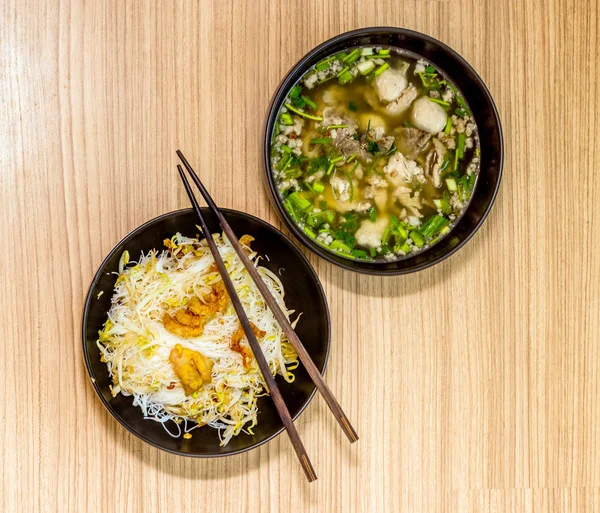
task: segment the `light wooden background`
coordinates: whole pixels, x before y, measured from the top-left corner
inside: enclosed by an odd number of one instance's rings
[[[294,512],[600,512],[600,226],[599,6],[595,0],[301,1],[58,1],[4,0],[0,8],[0,239],[3,244],[0,303],[0,512]],[[261,184],[259,129],[270,97],[283,74],[313,46],[344,30],[377,24],[402,26],[426,32],[456,48],[482,75],[497,102],[504,128],[506,148],[505,174],[499,198],[487,222],[470,244],[440,266],[411,276],[387,279],[355,275],[308,255],[324,283],[333,316],[333,342],[327,377],[361,434],[360,443],[347,445],[321,400],[316,398],[297,423],[320,479],[307,485],[285,435],[252,453],[220,460],[198,461],[162,453],[131,436],[105,412],[87,380],[82,358],[80,328],[84,296],[98,264],[121,237],[153,216],[188,205],[174,168],[178,146],[198,166],[220,205],[244,210],[279,225]]]

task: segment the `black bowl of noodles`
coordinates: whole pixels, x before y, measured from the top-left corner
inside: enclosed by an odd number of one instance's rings
[[[272,97],[264,127],[262,155],[266,188],[271,201],[283,223],[305,246],[333,264],[357,272],[379,275],[400,275],[425,269],[449,257],[469,241],[485,220],[495,200],[501,181],[503,162],[503,139],[499,116],[489,91],[475,70],[454,50],[430,36],[406,29],[391,27],[371,27],[346,32],[321,44],[306,55],[289,71]],[[383,234],[370,247],[360,246],[359,232],[346,232],[344,226],[353,224],[350,214],[335,209],[325,195],[330,190],[336,200],[344,199],[341,194],[353,194],[356,149],[346,152],[340,142],[339,129],[349,125],[327,125],[325,110],[325,92],[319,92],[331,85],[345,87],[373,77],[390,65],[384,52],[391,49],[393,55],[401,54],[414,60],[411,79],[416,81],[418,58],[427,64],[421,75],[425,94],[431,95],[432,102],[448,106],[448,118],[464,111],[460,103],[456,111],[436,92],[430,92],[429,74],[445,80],[444,89],[454,85],[454,100],[464,99],[467,116],[477,132],[477,177],[471,182],[465,169],[462,177],[457,170],[458,157],[464,158],[464,142],[456,135],[454,151],[448,142],[448,155],[438,170],[449,162],[451,166],[445,170],[453,184],[440,180],[439,190],[446,182],[451,202],[462,191],[467,199],[459,198],[464,204],[459,214],[452,213],[445,220],[446,201],[443,197],[430,205],[436,211],[423,216],[424,224],[416,229],[415,237],[411,237],[410,225],[393,215]],[[376,224],[376,207],[371,200],[355,206],[359,222],[371,220]],[[362,112],[347,96],[342,108],[348,116],[343,123]],[[359,151],[375,153],[381,147],[370,150],[372,141],[370,119],[366,129],[367,140]],[[392,126],[392,131],[415,128],[408,122]],[[291,133],[300,115],[303,129]],[[382,56],[376,67],[367,60],[378,56]],[[309,183],[314,172],[321,173],[320,179]],[[349,142],[357,146],[365,138],[364,131],[358,142]],[[370,198],[361,188],[360,199]],[[340,170],[336,178],[338,184],[333,185],[335,170]],[[455,134],[454,120],[448,130]],[[443,137],[440,128],[431,130]],[[437,234],[444,222],[449,224]],[[302,137],[302,145],[293,146]],[[344,179],[352,186],[344,188]],[[363,126],[353,136],[358,138]],[[336,63],[338,68],[327,75]],[[390,229],[396,238],[389,239]],[[330,159],[322,164],[318,159]],[[437,227],[429,222],[441,222]],[[369,243],[368,235],[361,238]],[[393,155],[395,148],[385,155]]]
[[[93,386],[102,403],[116,420],[134,435],[153,446],[174,454],[196,457],[219,457],[240,453],[257,447],[276,437],[284,428],[269,395],[258,398],[257,425],[252,428],[254,435],[241,432],[225,445],[221,445],[218,430],[208,426],[197,427],[190,432],[191,436],[171,436],[164,427],[168,424],[172,433],[176,425],[171,419],[165,425],[150,419],[145,419],[140,407],[133,405],[133,397],[119,393],[113,397],[111,390],[112,383],[106,364],[102,362],[97,342],[111,306],[111,299],[122,254],[127,249],[132,260],[154,248],[164,250],[163,241],[178,232],[188,237],[195,237],[198,232],[196,215],[190,208],[165,214],[149,221],[133,231],[117,244],[99,268],[90,286],[84,308],[82,332],[85,363]],[[294,310],[302,315],[295,329],[319,370],[323,373],[328,359],[330,344],[330,317],[324,292],[316,274],[308,261],[289,238],[269,224],[249,214],[227,209],[220,209],[239,238],[246,233],[255,238],[251,246],[262,258],[259,263],[278,276],[284,288],[286,308]],[[295,420],[308,405],[316,389],[301,363],[293,372],[296,378],[291,384],[278,375],[276,379],[291,415]],[[215,217],[204,207],[203,213],[213,233],[220,233]]]

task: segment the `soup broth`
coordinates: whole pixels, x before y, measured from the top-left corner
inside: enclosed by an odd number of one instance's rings
[[[479,142],[476,125],[466,101],[453,83],[430,63],[397,49],[378,47],[357,47],[332,56],[320,62],[304,75],[290,91],[279,113],[272,136],[271,155],[271,171],[287,212],[303,231],[318,244],[346,258],[366,260],[393,260],[407,257],[426,249],[448,234],[466,209],[475,188],[479,171]]]

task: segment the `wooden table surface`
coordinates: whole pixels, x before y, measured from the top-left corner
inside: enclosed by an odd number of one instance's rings
[[[0,8],[0,240],[5,241],[0,302],[0,512],[305,512],[600,512],[600,228],[599,6],[597,0],[299,1],[60,1],[5,0]],[[118,240],[147,219],[188,205],[175,173],[177,147],[197,164],[220,205],[246,211],[280,226],[261,184],[260,127],[271,95],[284,73],[313,46],[342,31],[372,25],[396,25],[426,32],[455,48],[478,70],[496,99],[505,132],[505,173],[498,200],[483,228],[463,250],[438,266],[410,276],[384,279],[344,271],[308,254],[323,282],[332,313],[333,339],[327,378],[362,436],[353,447],[346,443],[322,400],[316,397],[297,423],[320,479],[308,485],[285,435],[250,453],[218,460],[191,460],[160,452],[130,435],[106,412],[91,387],[83,364],[80,333],[84,297],[95,270]]]

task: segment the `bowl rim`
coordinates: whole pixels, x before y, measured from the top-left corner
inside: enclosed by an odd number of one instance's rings
[[[279,217],[285,225],[304,246],[332,264],[351,271],[369,275],[388,276],[404,275],[423,270],[442,262],[454,254],[472,239],[487,218],[495,202],[502,181],[504,162],[504,140],[502,127],[498,111],[492,96],[484,81],[474,68],[454,49],[442,42],[426,34],[406,28],[387,26],[372,26],[352,30],[339,34],[326,40],[308,52],[290,68],[281,81],[271,98],[263,126],[263,149],[262,154],[263,168],[269,196],[276,209]],[[291,77],[299,70],[305,67],[316,54],[340,42],[362,36],[385,32],[397,35],[404,35],[414,37],[437,46],[449,53],[464,66],[472,72],[475,78],[474,82],[479,86],[483,95],[490,104],[499,138],[498,152],[498,177],[489,201],[485,208],[479,221],[460,243],[449,249],[446,253],[431,261],[424,262],[408,269],[382,269],[362,267],[360,262],[339,257],[318,245],[303,232],[290,217],[282,204],[270,170],[270,136],[276,115],[292,83]],[[369,262],[370,265],[377,265],[377,262]],[[418,255],[427,254],[426,250]],[[469,210],[469,205],[463,214]]]
[[[156,443],[132,428],[123,420],[119,417],[102,393],[93,375],[90,358],[86,346],[86,330],[90,306],[93,299],[92,294],[108,262],[122,247],[127,241],[153,225],[167,218],[183,214],[195,213],[191,207],[167,212],[145,222],[130,232],[118,242],[103,260],[95,273],[87,292],[83,310],[82,327],[82,349],[88,378],[101,402],[114,419],[118,421],[127,431],[148,444],[163,451],[180,456],[195,458],[219,458],[232,456],[255,449],[272,440],[284,431],[285,427],[283,425],[268,437],[247,447],[223,454],[192,454],[166,448]],[[267,228],[273,230],[286,240],[304,263],[312,276],[323,299],[325,310],[327,335],[324,361],[320,373],[324,375],[329,360],[331,345],[331,317],[326,295],[319,277],[308,259],[291,239],[273,225],[249,213],[227,208],[218,208],[224,215],[231,214],[241,215],[242,217],[261,224]],[[314,388],[297,413],[293,416],[293,420],[297,419],[304,411],[313,399],[317,389],[313,383]],[[202,207],[203,212],[211,210],[207,207]]]

